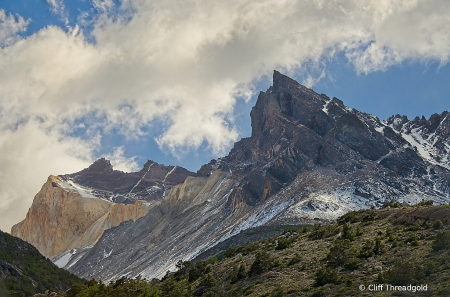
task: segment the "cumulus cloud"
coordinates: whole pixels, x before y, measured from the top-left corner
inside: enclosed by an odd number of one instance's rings
[[[0,129],[6,136],[19,138],[28,136],[18,128],[25,123],[38,122],[36,135],[41,135],[63,152],[48,161],[57,174],[64,159],[72,160],[64,170],[65,174],[86,161],[68,153],[65,145],[72,140],[89,155],[96,150],[91,141],[81,140],[100,132],[116,131],[130,138],[148,137],[144,129],[156,121],[164,124],[165,130],[155,138],[162,148],[179,154],[187,147],[195,149],[206,143],[215,155],[224,154],[240,136],[233,122],[234,107],[237,100],[247,100],[253,92],[252,84],[277,69],[291,75],[301,70],[304,65],[320,65],[342,52],[359,73],[383,70],[392,65],[408,60],[437,61],[443,65],[448,62],[450,50],[450,3],[446,0],[331,0],[261,1],[239,0],[154,0],[123,0],[114,14],[102,13],[95,18],[93,32],[87,32],[96,42],[89,43],[80,30],[64,31],[60,28],[50,26],[25,39],[18,40],[14,27],[24,28],[24,20],[0,15],[0,19],[7,22],[9,41],[0,51]],[[87,118],[86,135],[73,136],[74,124]],[[93,0],[93,4],[100,12],[114,9],[111,1]],[[36,149],[40,142],[31,136],[22,144]],[[20,156],[32,163],[35,155],[29,149]],[[305,82],[311,85],[324,76],[308,76]],[[127,168],[134,168],[133,161],[117,158]],[[63,1],[48,0],[55,7],[63,7]],[[6,173],[13,163],[1,168]],[[9,154],[9,150],[2,148],[2,155]],[[27,200],[36,190],[30,190],[27,195]],[[117,157],[123,156],[120,150],[116,150]],[[24,164],[21,171],[30,170]]]
[[[425,1],[411,0],[409,1],[383,1],[368,3],[364,6],[364,11],[373,15],[373,19],[369,41],[354,50],[347,53],[347,57],[355,66],[359,73],[367,73],[380,70],[385,70],[390,66],[401,63],[406,60],[438,61],[442,65],[447,64],[450,57],[450,5],[448,1],[437,0]]]
[[[113,153],[105,155],[104,157],[108,160],[110,160],[114,170],[119,170],[125,172],[135,172],[139,170],[139,166],[135,160],[135,157],[127,158],[124,154],[124,147],[122,146],[120,147],[116,147],[113,152]]]
[[[12,44],[19,39],[18,33],[25,31],[29,21],[24,20],[22,17],[18,16],[16,17],[12,15],[7,15],[4,10],[0,10],[0,47],[3,47]]]
[[[78,171],[88,166],[92,158],[92,150],[98,146],[99,139],[95,137],[89,140],[82,140],[65,136],[54,130],[42,127],[42,122],[37,120],[29,120],[21,123],[12,129],[1,129],[0,138],[0,229],[4,231],[9,232],[12,225],[24,218],[27,211],[30,206],[34,196],[39,190],[50,174],[55,175]]]

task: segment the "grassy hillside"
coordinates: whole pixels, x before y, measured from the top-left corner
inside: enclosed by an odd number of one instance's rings
[[[141,279],[134,280],[122,279],[108,286],[92,281],[72,287],[66,296],[358,296],[362,295],[383,296],[450,296],[450,233],[449,228],[450,206],[433,206],[428,201],[412,207],[403,207],[392,203],[379,210],[363,210],[349,213],[340,218],[335,224],[290,230],[264,241],[250,242],[240,247],[231,247],[217,257],[206,261],[188,262],[178,262],[178,272],[167,274],[161,281],[155,280],[148,283]],[[373,284],[388,284],[401,287],[396,290],[369,291]],[[426,285],[427,291],[405,292],[397,291],[409,285]],[[362,292],[359,288],[362,284],[365,288]]]
[[[63,292],[71,287],[74,283],[82,283],[82,280],[66,271],[55,266],[51,261],[47,259],[32,245],[20,239],[0,231],[0,296],[32,296],[37,293],[43,293],[47,290],[57,292]]]

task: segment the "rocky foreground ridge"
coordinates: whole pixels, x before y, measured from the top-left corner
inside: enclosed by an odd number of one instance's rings
[[[298,224],[332,220],[352,210],[380,206],[386,201],[416,203],[424,199],[442,203],[450,201],[450,165],[449,161],[450,139],[450,117],[447,112],[432,116],[429,120],[417,118],[411,121],[398,115],[382,122],[376,117],[345,106],[341,100],[320,94],[275,71],[272,86],[265,92],[261,92],[251,114],[252,136],[238,141],[227,156],[206,164],[195,174],[173,167],[167,172],[149,162],[140,173],[134,173],[141,178],[132,183],[127,182],[132,175],[118,175],[102,160],[77,174],[61,176],[62,183],[68,183],[79,191],[89,187],[89,194],[101,201],[128,203],[146,202],[146,214],[139,219],[126,221],[115,227],[105,230],[93,246],[86,246],[78,250],[67,250],[54,258],[65,268],[81,277],[107,281],[125,276],[162,277],[169,268],[173,270],[178,259],[189,260],[220,242],[248,228],[266,225]],[[150,180],[154,168],[159,170],[159,180]],[[52,224],[55,213],[49,214],[48,225]]]
[[[48,259],[38,252],[34,246],[16,237],[0,231],[0,296],[34,296],[39,293],[43,293],[48,290],[61,293],[68,290],[73,285],[84,281],[66,271],[57,267]]]

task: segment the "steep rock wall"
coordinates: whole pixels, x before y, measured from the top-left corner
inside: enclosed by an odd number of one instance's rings
[[[136,220],[146,214],[148,206],[141,201],[126,205],[114,203],[100,199],[82,197],[79,193],[65,189],[58,184],[62,182],[60,177],[51,175],[35,197],[25,219],[12,227],[11,234],[33,244],[44,256],[49,257],[71,249],[94,244],[100,237],[105,230],[118,225],[122,222],[129,220]]]

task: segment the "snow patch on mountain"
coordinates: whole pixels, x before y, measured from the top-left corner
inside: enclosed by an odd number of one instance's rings
[[[50,258],[51,261],[60,268],[68,269],[77,263],[93,246],[91,245],[92,246],[88,246],[70,250],[54,256]]]
[[[430,141],[434,138],[433,134],[426,138],[423,138],[421,128],[415,128],[410,131],[410,133],[406,133],[403,130],[401,136],[410,143],[412,147],[414,147],[422,158],[428,162],[432,164],[442,166],[450,170],[450,166],[448,163],[448,153],[439,163],[434,157],[439,154],[437,149],[433,145]],[[447,146],[448,148],[448,144],[444,144]]]
[[[80,185],[70,180],[64,181],[66,180],[64,180],[57,184],[59,184],[59,186],[67,190],[72,192],[77,193],[84,198],[101,198],[94,195],[93,192],[94,189],[91,189]],[[106,200],[108,199],[104,199],[102,200]]]
[[[334,191],[332,192],[317,192],[307,195],[307,198],[303,199],[286,209],[281,218],[302,217],[312,220],[334,220],[348,212],[360,209],[366,209],[370,207],[369,200],[353,195],[351,191]]]

